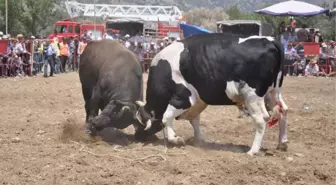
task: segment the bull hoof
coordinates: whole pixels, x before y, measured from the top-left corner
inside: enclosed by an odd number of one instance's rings
[[[90,136],[92,137],[97,136],[97,130],[95,128],[91,127],[87,127],[86,129],[85,127],[85,133]]]
[[[190,138],[186,141],[186,143],[195,147],[200,147],[204,145],[205,143],[206,142],[202,139],[198,139],[194,137]]]
[[[284,143],[279,143],[276,149],[282,151],[287,152],[288,148],[288,143],[286,142]]]
[[[250,156],[256,156],[254,155],[258,154],[258,152],[250,150],[251,151],[249,151],[246,153]]]
[[[182,137],[178,136],[174,137],[176,138],[168,139],[169,143],[171,143],[177,145],[185,146],[186,144],[186,143]]]

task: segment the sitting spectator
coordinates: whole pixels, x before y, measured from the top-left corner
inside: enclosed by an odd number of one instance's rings
[[[294,67],[294,75],[299,76],[304,74],[305,67],[306,63],[306,59],[304,57],[303,59],[295,61],[293,65]]]
[[[315,59],[311,59],[308,65],[306,66],[305,71],[305,76],[318,76],[319,72],[319,68],[317,64],[317,60]]]

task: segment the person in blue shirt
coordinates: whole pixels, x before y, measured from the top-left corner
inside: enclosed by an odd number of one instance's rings
[[[47,76],[48,63],[50,66],[50,76],[53,76],[54,70],[54,66],[55,60],[56,50],[53,45],[52,45],[50,41],[48,41],[47,45],[48,45],[46,53],[46,58],[48,59],[44,61],[46,61],[44,65],[44,77],[48,77]]]

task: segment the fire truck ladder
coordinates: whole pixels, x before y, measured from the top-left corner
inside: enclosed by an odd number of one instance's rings
[[[175,6],[160,6],[126,5],[119,5],[97,4],[94,6],[94,4],[87,4],[79,3],[75,1],[69,1],[65,2],[66,8],[70,16],[71,17],[86,16],[90,17],[94,16],[94,8],[95,6],[96,12],[96,16],[104,19],[109,18],[119,18],[140,19],[144,21],[160,21],[167,22],[174,21],[178,19],[182,16],[182,12]]]

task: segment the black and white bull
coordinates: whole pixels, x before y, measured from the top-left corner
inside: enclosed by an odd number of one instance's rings
[[[156,133],[162,129],[160,125],[161,121],[165,126],[165,132],[169,142],[177,144],[184,144],[183,138],[176,136],[173,127],[173,118],[189,120],[194,129],[194,136],[197,141],[202,141],[199,125],[200,121],[200,113],[205,110],[208,105],[244,105],[253,119],[255,123],[256,132],[251,149],[247,153],[251,155],[259,152],[267,123],[271,119],[278,119],[280,123],[279,143],[278,148],[283,149],[287,148],[287,136],[286,132],[287,124],[287,106],[282,98],[281,91],[283,76],[282,70],[284,54],[282,46],[271,37],[252,36],[247,38],[240,38],[236,35],[215,33],[217,34],[210,34],[193,36],[181,41],[175,42],[158,53],[154,58],[151,64],[147,85],[146,103],[137,100],[137,104],[144,107],[145,111],[152,120],[156,120],[153,124],[151,128],[142,134],[149,135]],[[265,98],[273,111],[271,117],[265,107]]]
[[[103,40],[99,41],[93,41],[88,44],[80,58],[79,75],[82,86],[82,91],[85,102],[87,128],[87,132],[95,136],[97,130],[100,130],[106,127],[112,127],[122,129],[127,127],[132,124],[133,124],[137,131],[140,127],[143,131],[144,126],[142,126],[141,119],[137,119],[137,114],[140,107],[135,104],[135,102],[142,99],[142,70],[136,56],[119,42],[110,40]],[[151,120],[148,120],[146,130],[151,126]],[[98,115],[100,109],[101,113]]]

